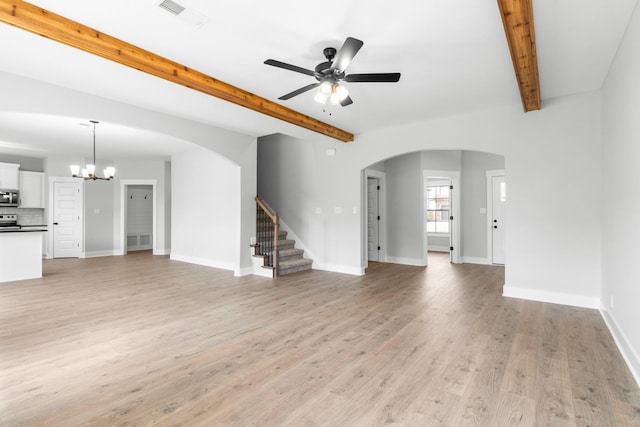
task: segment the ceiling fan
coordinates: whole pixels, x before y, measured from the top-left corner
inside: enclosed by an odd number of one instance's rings
[[[268,58],[264,63],[273,66],[293,71],[314,77],[318,81],[279,97],[278,99],[286,100],[316,88],[315,100],[325,105],[328,99],[333,105],[347,106],[353,103],[343,82],[355,83],[360,82],[399,82],[401,73],[346,74],[345,70],[363,45],[363,41],[348,36],[339,51],[332,47],[325,48],[323,53],[327,61],[317,65],[314,70],[311,70]]]

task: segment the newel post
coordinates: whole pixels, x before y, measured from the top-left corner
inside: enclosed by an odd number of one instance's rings
[[[279,247],[278,243],[279,237],[279,216],[276,212],[274,219],[274,236],[273,253],[273,257],[274,277],[279,277]]]

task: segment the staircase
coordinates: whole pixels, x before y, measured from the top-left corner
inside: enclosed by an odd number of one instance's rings
[[[295,248],[295,241],[287,238],[287,231],[279,230],[279,219],[278,215],[271,212],[270,210],[259,197],[256,198],[257,204],[256,222],[257,221],[256,243],[251,245],[254,249],[254,257],[263,257],[263,268],[272,269],[274,277],[295,273],[303,271],[311,270],[313,261],[303,257],[304,250]],[[278,226],[277,245],[274,245],[275,230]],[[274,246],[277,246],[277,253],[274,252]]]

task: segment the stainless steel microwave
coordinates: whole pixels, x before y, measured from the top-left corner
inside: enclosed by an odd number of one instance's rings
[[[18,190],[0,190],[0,207],[18,207],[19,195]]]

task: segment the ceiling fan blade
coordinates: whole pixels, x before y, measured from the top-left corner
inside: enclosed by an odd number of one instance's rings
[[[283,100],[287,100],[291,98],[301,94],[319,86],[320,84],[318,81],[317,83],[313,83],[301,88],[289,93],[282,96],[277,99]]]
[[[351,37],[347,37],[343,45],[337,53],[333,61],[331,69],[333,70],[337,70],[342,73],[348,66],[353,58],[358,52],[363,45],[363,41]]]
[[[353,103],[353,101],[350,96],[347,96],[344,100],[340,102],[340,105],[344,107],[349,105]]]
[[[307,75],[314,76],[314,71],[300,67],[275,60],[271,59],[267,59],[264,63],[265,64],[289,70]]]
[[[352,74],[345,76],[345,81],[350,82],[398,82],[400,78],[401,74],[399,73],[371,73],[369,74]]]

